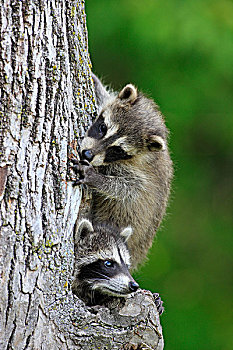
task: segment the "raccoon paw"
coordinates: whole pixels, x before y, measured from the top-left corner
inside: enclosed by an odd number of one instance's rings
[[[91,182],[92,176],[96,174],[96,173],[92,165],[87,161],[86,160],[78,161],[75,159],[71,159],[72,163],[74,164],[72,167],[73,170],[79,178],[73,183],[73,186],[75,186],[83,184],[90,184]]]
[[[163,301],[161,299],[160,295],[158,294],[160,293],[153,293],[154,301],[156,306],[160,316],[161,314],[162,316],[163,310],[164,312]]]

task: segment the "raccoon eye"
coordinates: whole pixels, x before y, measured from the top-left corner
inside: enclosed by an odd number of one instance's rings
[[[108,268],[113,267],[113,265],[114,265],[112,261],[108,260],[105,260],[104,262],[104,266]]]
[[[105,123],[101,123],[99,126],[99,132],[101,135],[101,137],[105,136],[107,131],[107,127]]]

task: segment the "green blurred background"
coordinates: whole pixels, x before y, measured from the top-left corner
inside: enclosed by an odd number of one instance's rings
[[[161,227],[151,252],[149,261],[135,276],[141,287],[160,293],[165,303],[166,310],[161,319],[167,350],[189,350],[194,349],[233,350],[232,289],[232,223],[233,203],[232,188],[233,158],[232,154],[233,126],[233,2],[229,0],[143,0],[86,0],[86,9],[90,51],[93,64],[93,71],[102,78],[115,89],[119,89],[128,82],[132,82],[148,95],[153,97],[160,106],[170,130],[170,148],[175,167],[175,176],[168,214]]]

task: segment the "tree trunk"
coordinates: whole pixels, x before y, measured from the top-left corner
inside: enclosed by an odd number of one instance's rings
[[[93,84],[90,73],[91,66],[88,52],[86,22],[84,7],[84,1],[46,0],[2,0],[0,7],[0,116],[1,120],[0,151],[0,203],[1,207],[0,220],[1,227],[0,238],[0,314],[0,349],[7,349],[70,349],[163,349],[163,339],[157,310],[150,292],[140,290],[133,296],[128,298],[125,303],[116,298],[111,305],[94,310],[86,307],[71,291],[73,260],[73,229],[79,208],[81,196],[80,188],[74,188],[70,179],[68,159],[71,151],[80,140],[95,114]]]

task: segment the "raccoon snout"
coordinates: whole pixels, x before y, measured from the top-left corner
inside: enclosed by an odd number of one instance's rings
[[[139,287],[138,283],[137,283],[134,281],[130,281],[129,284],[129,288],[131,292],[135,292]]]
[[[84,159],[90,162],[91,162],[94,157],[94,156],[91,150],[83,150],[81,154],[82,154],[82,159]]]

